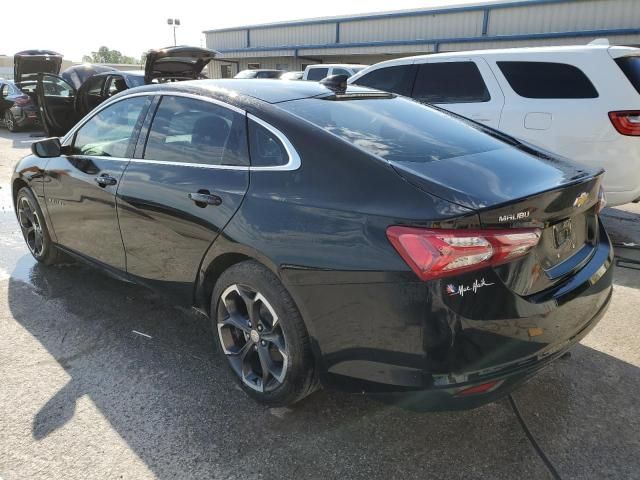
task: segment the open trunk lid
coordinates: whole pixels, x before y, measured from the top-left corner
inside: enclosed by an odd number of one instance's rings
[[[47,73],[58,74],[61,68],[63,56],[57,52],[46,50],[26,50],[14,54],[14,79],[15,83],[19,84],[30,79],[35,82],[37,73]]]
[[[145,83],[151,83],[154,79],[163,80],[190,80],[197,79],[204,68],[218,53],[213,50],[199,47],[185,46],[176,46],[157,50],[150,50],[147,54],[145,65]]]
[[[392,162],[396,171],[412,184],[432,194],[474,210],[478,213],[482,228],[498,229],[541,228],[541,236],[537,247],[521,259],[496,267],[496,271],[504,282],[516,293],[524,296],[539,292],[554,285],[583,266],[592,257],[599,238],[597,207],[603,172],[588,170],[563,160],[554,159],[527,146],[519,148],[504,148],[433,162]]]

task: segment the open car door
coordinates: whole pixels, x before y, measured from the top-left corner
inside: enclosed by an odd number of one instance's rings
[[[203,68],[219,53],[213,50],[204,48],[187,46],[178,46],[155,50],[150,50],[147,54],[145,65],[145,83],[149,84],[155,80],[159,82],[181,80],[190,80],[200,78]]]
[[[37,85],[36,89],[37,97],[37,101],[40,112],[43,127],[48,136],[64,136],[73,126],[79,120],[79,116],[75,108],[75,99],[77,92],[74,87],[60,76],[48,73],[39,73],[37,79]]]

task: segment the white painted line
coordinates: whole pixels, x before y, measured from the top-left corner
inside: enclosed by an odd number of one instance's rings
[[[149,335],[135,330],[132,330],[133,333],[150,339],[153,337]]]

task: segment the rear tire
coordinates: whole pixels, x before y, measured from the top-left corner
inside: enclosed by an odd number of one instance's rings
[[[240,386],[249,396],[268,406],[285,406],[293,404],[312,393],[317,387],[309,338],[301,316],[289,293],[276,276],[264,266],[255,261],[245,261],[229,267],[219,278],[212,293],[211,308],[212,327],[219,345],[218,352],[231,369]]]
[[[19,129],[17,125],[16,124],[15,119],[12,113],[7,109],[4,114],[4,123],[6,128],[11,132],[17,132]]]
[[[59,263],[62,257],[61,253],[53,243],[49,234],[43,214],[35,197],[31,189],[27,187],[22,187],[18,193],[16,203],[16,213],[23,236],[31,254],[37,261],[47,265]]]

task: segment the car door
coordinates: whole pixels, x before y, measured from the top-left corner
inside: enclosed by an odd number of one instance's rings
[[[115,195],[123,173],[132,155],[141,125],[151,100],[147,95],[120,100],[107,106],[93,115],[63,142],[64,155],[50,159],[46,167],[44,184],[47,209],[59,244],[64,247],[114,269],[125,271],[125,257],[118,222]]]
[[[149,126],[147,135],[142,134],[135,151],[135,157],[127,168],[117,193],[117,200],[121,231],[126,254],[128,273],[138,281],[157,289],[162,289],[177,303],[188,303],[192,298],[192,291],[201,261],[209,247],[239,207],[249,185],[249,163],[245,112],[225,104],[213,103],[202,98],[167,94],[162,96],[150,122],[151,112],[146,122]]]
[[[502,109],[504,105],[504,96],[487,63],[482,58],[439,58],[435,57],[416,61],[417,73],[411,97],[423,102],[433,104],[494,128],[498,128]]]
[[[108,76],[103,74],[95,75],[86,80],[78,89],[75,104],[76,116],[82,117],[99,105],[106,99],[104,91]]]
[[[37,102],[40,112],[43,127],[48,136],[63,136],[75,125],[80,118],[75,108],[76,94],[76,90],[71,84],[61,77],[57,75],[45,73],[38,74],[36,91],[37,97]]]

